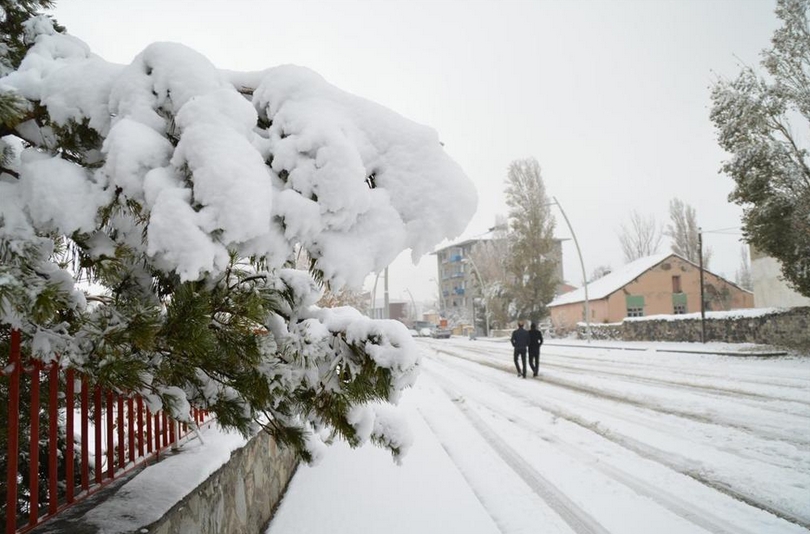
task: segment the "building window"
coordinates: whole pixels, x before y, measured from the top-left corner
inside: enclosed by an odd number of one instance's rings
[[[672,292],[675,293],[682,293],[681,281],[681,277],[678,275],[674,276],[672,276]]]
[[[626,303],[627,317],[644,317],[644,296],[626,295]]]
[[[687,313],[687,295],[683,293],[673,293],[672,297],[673,309],[673,314],[683,314]]]
[[[628,307],[627,310],[627,317],[643,317],[644,315],[644,311],[643,307]]]

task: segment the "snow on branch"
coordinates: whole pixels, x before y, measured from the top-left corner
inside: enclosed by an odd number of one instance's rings
[[[436,132],[380,106],[337,89],[306,67],[281,66],[254,73],[225,72],[190,48],[174,43],[152,43],[128,65],[114,65],[93,54],[83,41],[57,30],[50,19],[39,15],[24,25],[21,60],[0,53],[5,75],[0,81],[4,133],[0,171],[0,329],[19,328],[35,346],[35,358],[61,358],[108,386],[137,391],[181,413],[189,403],[213,410],[221,424],[247,432],[259,425],[311,461],[335,433],[356,444],[370,439],[399,455],[409,448],[409,436],[389,413],[374,403],[397,401],[402,390],[413,384],[419,367],[419,351],[402,323],[374,321],[349,308],[321,309],[315,306],[327,281],[332,289],[360,285],[367,274],[381,269],[410,247],[415,258],[461,233],[476,209],[476,192],[460,168],[444,152]],[[86,301],[76,280],[81,276],[100,287],[104,296]],[[301,247],[312,260],[308,270],[288,269]]]

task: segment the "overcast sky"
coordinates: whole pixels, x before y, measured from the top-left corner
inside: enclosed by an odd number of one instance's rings
[[[182,42],[207,56],[218,67],[235,70],[256,70],[287,63],[309,66],[339,88],[378,102],[411,119],[437,129],[448,153],[459,163],[478,188],[479,208],[462,238],[477,236],[493,225],[496,215],[506,213],[503,190],[507,167],[512,160],[534,156],[541,165],[548,195],[555,196],[565,209],[580,242],[588,276],[598,265],[622,266],[623,258],[617,234],[631,210],[655,215],[662,224],[668,222],[668,202],[676,196],[695,208],[704,231],[739,227],[741,210],[726,200],[733,182],[718,172],[725,155],[718,147],[709,117],[711,83],[719,77],[733,77],[741,64],[756,65],[777,24],[773,0],[515,1],[432,0],[379,1],[140,0],[58,0],[54,16],[108,62],[128,63],[152,41]],[[425,256],[415,268],[406,252],[390,268],[390,298],[408,301],[407,288],[417,300],[434,300],[437,293],[435,256]],[[740,264],[740,235],[706,234],[704,242],[715,250],[710,269],[732,279]],[[582,280],[575,248],[570,241],[563,246],[565,278],[577,286]],[[571,237],[562,217],[557,213],[557,237]],[[670,250],[666,237],[659,251]]]

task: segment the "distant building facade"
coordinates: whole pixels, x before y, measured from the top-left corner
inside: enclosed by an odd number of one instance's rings
[[[785,307],[810,306],[810,298],[803,296],[789,287],[782,278],[781,271],[781,264],[778,260],[759,251],[754,246],[749,246],[751,263],[751,278],[754,296],[754,305],[758,308]]]
[[[486,251],[486,246],[503,237],[495,237],[490,233],[482,237],[459,242],[437,250],[433,253],[437,258],[437,276],[440,301],[439,305],[441,315],[445,317],[468,317],[471,313],[474,299],[481,297],[476,273],[472,264],[472,255],[481,251]],[[556,263],[556,275],[558,280],[563,280],[562,255],[562,240],[555,239],[552,253]]]
[[[693,313],[700,311],[700,267],[674,253],[656,255],[636,260],[592,283],[588,284],[590,317],[591,323],[616,323],[628,317]],[[704,269],[704,285],[705,309],[716,311],[754,307],[754,294],[719,276]],[[572,328],[579,322],[584,321],[584,287],[559,296],[548,305],[553,326],[564,330]]]
[[[388,307],[388,316],[387,318],[399,321],[405,323],[410,323],[409,314],[409,303],[402,301],[396,301],[390,300]],[[382,319],[386,318],[385,307],[381,306],[382,307],[376,307],[371,310],[370,316],[375,319]]]

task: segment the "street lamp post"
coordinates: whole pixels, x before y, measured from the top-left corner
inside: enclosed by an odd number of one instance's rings
[[[467,257],[462,260],[463,263],[469,263],[472,267],[478,279],[484,303],[486,328],[485,337],[489,337],[490,329],[490,315],[488,309],[488,300],[484,292],[484,286],[482,278],[478,269],[474,261],[469,257]],[[473,329],[475,329],[474,312],[475,307],[474,298],[471,297],[473,309]]]
[[[409,296],[411,301],[413,312],[413,319],[415,322],[418,318],[417,317],[417,310],[414,298],[412,294],[408,288],[406,288],[405,291]]]
[[[576,235],[561,205],[557,200],[556,197],[552,197],[553,202],[546,204],[547,205],[555,205],[559,208],[564,219],[571,233],[578,255],[581,267],[584,288],[585,304],[586,339],[589,343],[591,339],[590,313],[587,278],[583,259]]]
[[[699,280],[700,284],[700,302],[701,324],[701,342],[706,343],[705,312],[704,278],[703,254],[702,233],[702,229],[698,227],[699,266],[700,278]]]

